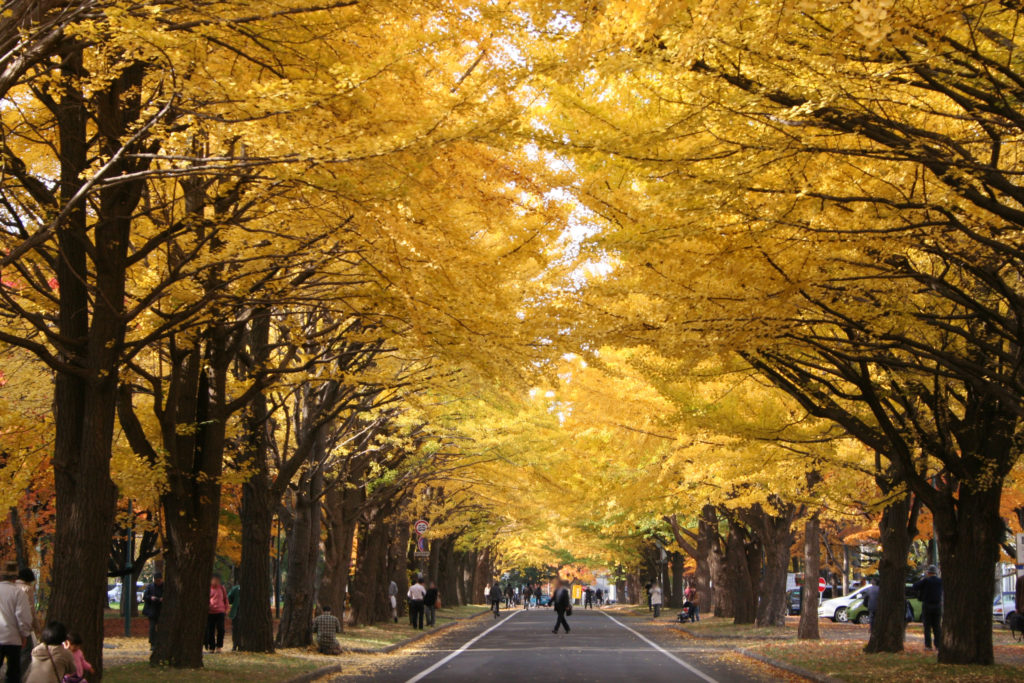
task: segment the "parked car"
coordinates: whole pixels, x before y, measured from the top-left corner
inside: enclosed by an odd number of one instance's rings
[[[922,604],[913,588],[912,584],[906,584],[905,589],[905,618],[907,622],[916,621],[921,621],[922,613]],[[870,624],[870,615],[867,608],[866,602],[862,598],[848,606],[847,615],[848,620],[858,624]]]
[[[109,603],[119,603],[122,596],[122,584],[114,584],[112,587],[108,588],[107,597]],[[136,598],[137,602],[141,603],[145,587],[141,582],[136,584]]]
[[[847,595],[824,600],[819,607],[818,614],[819,618],[828,618],[836,622],[840,622],[845,623],[849,621],[848,611],[851,605],[858,600],[862,599],[866,587],[863,587]]]
[[[801,613],[802,595],[800,587],[787,591],[787,597],[788,613],[791,615],[798,615]],[[827,600],[833,597],[833,586],[826,586],[825,590],[820,596],[819,600]]]
[[[1010,618],[1015,614],[1016,606],[1016,597],[1014,591],[1004,591],[995,596],[993,603],[993,621],[1001,623],[1005,625],[1009,623]]]

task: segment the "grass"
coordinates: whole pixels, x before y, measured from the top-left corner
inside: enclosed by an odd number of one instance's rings
[[[315,659],[277,655],[268,655],[226,653],[212,657],[207,657],[203,669],[197,670],[164,669],[151,667],[147,662],[139,662],[110,667],[104,672],[104,680],[110,683],[147,683],[159,681],[192,682],[198,683],[242,680],[253,683],[278,683],[321,667],[323,663]]]
[[[934,655],[914,646],[902,653],[865,655],[862,651],[863,641],[841,641],[760,643],[749,648],[766,656],[845,681],[881,682],[898,680],[902,683],[930,683],[935,680],[992,683],[1024,679],[1024,667],[1002,663],[994,666],[967,666],[938,664]]]

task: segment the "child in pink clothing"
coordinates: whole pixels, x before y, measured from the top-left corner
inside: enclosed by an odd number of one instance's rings
[[[93,667],[86,659],[84,653],[81,648],[82,646],[82,639],[80,635],[76,633],[69,633],[68,636],[67,648],[72,654],[75,663],[76,675],[83,680],[86,673],[93,673]]]

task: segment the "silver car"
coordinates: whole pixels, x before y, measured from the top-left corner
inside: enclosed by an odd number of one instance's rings
[[[992,613],[994,622],[998,622],[1003,624],[1007,624],[1011,616],[1015,613],[1016,599],[1014,591],[1005,591],[996,595],[994,599]]]

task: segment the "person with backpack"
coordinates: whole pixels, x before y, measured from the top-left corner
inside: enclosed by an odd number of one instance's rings
[[[556,613],[557,617],[555,626],[552,632],[557,635],[559,627],[564,627],[566,634],[570,633],[570,628],[566,618],[572,613],[571,598],[568,588],[565,587],[560,579],[555,579],[555,589],[552,595],[551,604]]]

